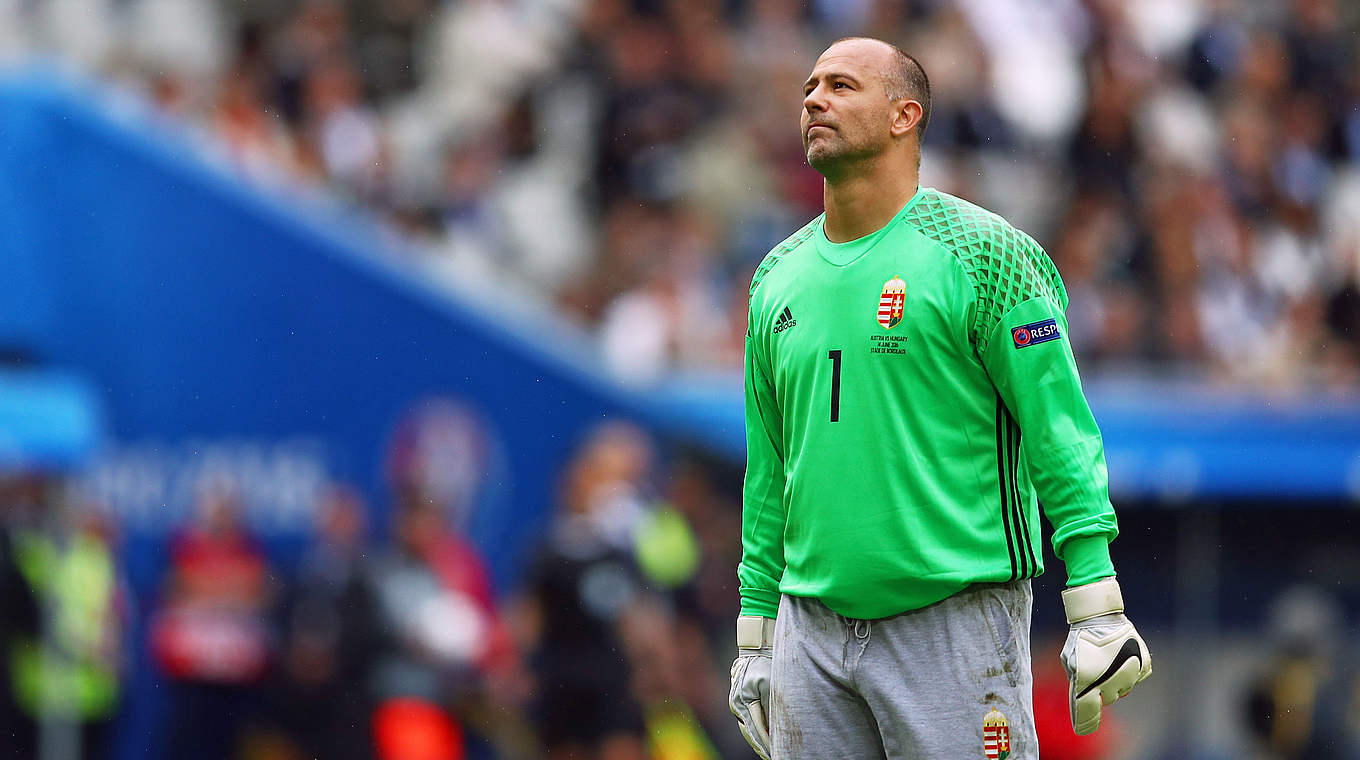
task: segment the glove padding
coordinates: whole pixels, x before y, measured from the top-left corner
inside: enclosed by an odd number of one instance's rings
[[[1065,590],[1062,595],[1071,630],[1060,655],[1069,680],[1069,708],[1074,733],[1084,735],[1095,732],[1100,726],[1102,705],[1110,705],[1152,673],[1150,654],[1144,641],[1124,614],[1122,595],[1115,579],[1107,579]]]
[[[770,760],[772,754],[768,722],[773,649],[772,645],[773,619],[742,615],[738,620],[737,633],[739,655],[732,664],[729,707],[737,719],[741,733],[753,750],[764,760]]]

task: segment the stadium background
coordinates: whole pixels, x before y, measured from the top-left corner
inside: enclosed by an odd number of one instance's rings
[[[1355,505],[1360,496],[1360,172],[1360,8],[1339,0],[812,0],[0,0],[0,463],[0,625],[6,749],[33,757],[569,757],[651,758],[749,757],[724,707],[735,598],[742,443],[738,366],[748,277],[767,248],[820,210],[820,180],[804,163],[795,127],[801,82],[824,43],[844,34],[877,34],[919,55],[935,86],[922,181],[998,210],[1045,244],[1068,283],[1072,337],[1107,444],[1122,534],[1113,548],[1133,613],[1157,657],[1157,671],[1092,742],[1070,741],[1056,656],[1062,634],[1056,561],[1036,589],[1036,659],[1045,758],[1347,758],[1360,756]]]

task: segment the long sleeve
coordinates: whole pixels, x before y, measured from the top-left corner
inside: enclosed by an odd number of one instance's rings
[[[1117,533],[1116,518],[1108,496],[1108,477],[1101,435],[1082,390],[1080,379],[1068,336],[1068,326],[1062,305],[1066,297],[1055,270],[1038,246],[1029,241],[1031,247],[1022,247],[1010,264],[1019,271],[1009,295],[993,302],[993,308],[981,310],[976,334],[984,337],[978,352],[1007,409],[1019,425],[1030,478],[1044,512],[1053,527],[1053,548],[1066,566],[1069,586],[1090,582],[1115,574],[1107,546]]]
[[[783,543],[786,515],[783,499],[785,482],[782,416],[771,379],[772,374],[759,340],[760,330],[753,311],[749,316],[745,347],[745,424],[747,448],[747,466],[743,485],[742,530],[743,555],[738,570],[742,614],[775,617],[780,599],[779,585],[785,566]]]

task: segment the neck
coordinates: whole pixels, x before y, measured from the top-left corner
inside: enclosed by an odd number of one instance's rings
[[[904,166],[900,163],[881,159],[834,176],[827,176],[824,185],[824,207],[826,214],[824,230],[828,240],[834,243],[848,242],[872,233],[886,225],[906,204],[918,189],[918,169],[914,160]]]

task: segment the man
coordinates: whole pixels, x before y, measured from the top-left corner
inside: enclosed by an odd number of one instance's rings
[[[1029,660],[1030,579],[1042,571],[1038,503],[1053,526],[1053,546],[1068,570],[1064,604],[1072,630],[1061,655],[1069,677],[1073,728],[1079,735],[1097,730],[1101,710],[1151,673],[1148,649],[1126,618],[1107,547],[1118,530],[1108,498],[1103,443],[1082,393],[1067,334],[1064,286],[1039,245],[990,212],[936,190],[918,187],[920,143],[931,109],[928,80],[917,61],[884,41],[848,37],[824,51],[806,82],[801,124],[808,162],[825,177],[823,214],[775,248],[756,271],[751,287],[745,370],[748,464],[743,495],[743,557],[739,567],[741,602],[730,704],[751,746],[764,758],[1037,758]]]

